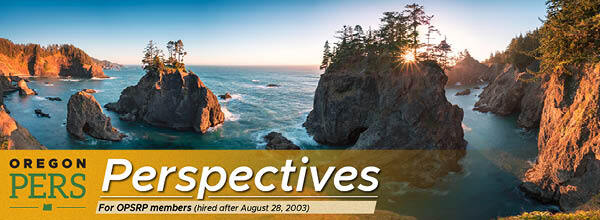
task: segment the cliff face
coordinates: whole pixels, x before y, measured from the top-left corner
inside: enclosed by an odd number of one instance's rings
[[[505,66],[501,74],[496,77],[489,85],[485,87],[483,92],[479,95],[480,99],[475,105],[474,110],[485,112],[492,112],[501,115],[509,115],[515,113],[519,113],[517,124],[521,127],[529,129],[538,127],[541,116],[543,105],[543,96],[542,79],[536,78],[530,74],[525,72],[520,72],[511,64]]]
[[[463,138],[463,131],[461,127],[463,112],[458,106],[450,104],[446,99],[444,87],[447,78],[443,71],[435,64],[423,63],[401,71],[379,71],[375,72],[343,70],[326,73],[322,75],[315,93],[313,109],[303,125],[316,141],[323,144],[332,145],[354,146],[356,148],[381,149],[385,148],[398,149],[464,149],[466,142]]]
[[[27,76],[58,77],[66,77],[89,78],[95,77],[100,78],[106,78],[101,66],[94,62],[93,59],[80,49],[70,45],[53,45],[46,47],[42,47],[36,44],[26,44],[28,45],[14,44],[6,39],[0,38],[0,75]]]
[[[20,125],[10,116],[3,103],[3,96],[0,96],[0,149],[8,150],[13,149],[45,149],[29,132],[28,130]],[[10,78],[0,76],[0,95],[5,92],[3,91],[12,90],[11,86]]]
[[[469,55],[460,60],[456,65],[446,72],[448,79],[447,85],[451,86],[459,83],[463,85],[471,85],[481,83],[484,79],[486,75],[490,70],[486,65],[482,64]]]
[[[571,76],[551,76],[546,86],[545,99],[541,121],[538,142],[539,153],[536,164],[526,174],[522,188],[527,192],[543,201],[558,203],[565,210],[572,210],[585,203],[600,192],[600,146],[600,64],[576,72]]]
[[[218,125],[224,122],[224,113],[222,112],[216,96],[210,91],[194,73],[178,69],[169,68],[159,71],[150,71],[140,79],[137,85],[128,87],[122,92],[118,102],[105,105],[107,109],[121,113],[123,117],[129,120],[139,120],[155,126],[164,127],[180,130],[193,130],[197,132],[204,133],[210,128]]]

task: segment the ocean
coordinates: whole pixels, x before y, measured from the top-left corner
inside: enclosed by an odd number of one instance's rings
[[[263,149],[265,144],[261,137],[272,131],[280,132],[304,149],[335,149],[335,147],[321,146],[308,135],[302,125],[312,108],[314,93],[321,73],[316,67],[194,66],[187,66],[217,95],[229,93],[234,97],[226,101],[220,100],[227,122],[203,135],[192,132],[186,132],[152,127],[141,123],[120,121],[115,113],[105,110],[105,114],[112,118],[112,125],[128,136],[123,141],[115,142],[91,139],[81,141],[71,138],[66,131],[66,108],[69,96],[83,89],[94,89],[98,91],[94,96],[101,105],[118,100],[121,91],[128,86],[135,85],[144,73],[139,66],[126,66],[120,71],[105,70],[110,79],[54,79],[36,78],[27,84],[38,92],[39,96],[20,97],[17,93],[8,94],[4,102],[14,118],[44,145],[50,149]],[[463,126],[468,144],[465,157],[460,160],[461,171],[441,177],[433,187],[419,188],[401,183],[384,183],[381,187],[393,187],[396,192],[379,199],[377,208],[389,210],[421,219],[487,219],[518,214],[524,211],[541,210],[556,210],[556,207],[541,204],[524,196],[518,188],[522,176],[535,160],[537,153],[537,130],[527,131],[516,127],[516,116],[505,117],[473,111],[473,106],[481,89],[477,89],[469,96],[454,96],[461,88],[454,88],[446,90],[446,96],[451,103],[459,105],[465,112]],[[50,114],[51,118],[40,118],[33,113],[38,108]],[[63,101],[48,101],[45,97],[60,97]],[[277,84],[281,87],[267,87],[266,84]]]

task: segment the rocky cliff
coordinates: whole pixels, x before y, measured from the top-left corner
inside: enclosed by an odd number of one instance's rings
[[[501,115],[509,115],[515,113],[519,113],[517,124],[521,127],[530,129],[538,127],[542,112],[544,95],[542,85],[542,79],[526,72],[519,72],[513,65],[507,64],[501,74],[496,77],[489,85],[485,87],[483,92],[479,95],[480,99],[475,105],[474,110],[485,112],[492,112]]]
[[[116,70],[118,71],[125,66],[122,65],[117,63],[111,62],[107,60],[101,60],[93,58],[92,59],[93,61],[102,67],[102,69],[107,70]]]
[[[354,148],[379,149],[462,149],[466,146],[461,125],[463,117],[463,111],[458,106],[450,104],[445,97],[444,87],[448,78],[437,64],[425,62],[406,68],[385,68],[378,71],[358,71],[343,69],[327,72],[321,76],[315,94],[313,109],[308,116],[304,126],[317,142],[328,145],[354,146]]]
[[[106,109],[121,113],[124,119],[142,121],[154,126],[165,127],[180,130],[193,130],[197,132],[204,133],[210,128],[218,125],[224,122],[224,113],[222,112],[216,96],[204,85],[197,75],[192,72],[181,69],[165,68],[161,70],[150,70],[140,80],[137,85],[128,87],[122,91],[121,95],[118,102],[105,105]]]
[[[572,75],[552,75],[546,85],[545,98],[538,140],[538,156],[536,164],[527,172],[522,186],[523,190],[543,201],[557,203],[563,210],[572,210],[589,201],[600,192],[600,163],[598,159],[600,155],[600,65],[596,64],[580,70],[574,70]]]
[[[1,94],[8,90],[14,90],[9,78],[0,76],[0,144],[0,149],[45,149],[29,132],[28,130],[17,123],[10,115],[3,103],[3,97]]]
[[[125,136],[112,126],[111,119],[104,114],[100,105],[92,95],[83,91],[80,91],[70,97],[67,107],[67,122],[66,129],[70,134],[79,139],[85,139],[84,134],[87,134],[95,138],[100,139],[114,141],[119,141]]]
[[[82,50],[71,45],[52,45],[45,47],[35,44],[15,44],[5,38],[0,38],[0,75],[32,76],[53,77],[66,77],[89,78],[95,77],[100,78],[106,78],[103,71],[102,66],[98,64]]]
[[[451,86],[456,84],[469,85],[478,84],[484,81],[487,75],[490,70],[486,65],[482,64],[469,55],[467,54],[464,58],[457,62],[451,69],[446,72],[448,79],[447,85]]]

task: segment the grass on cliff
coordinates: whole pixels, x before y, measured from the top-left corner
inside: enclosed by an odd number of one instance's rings
[[[509,220],[578,220],[582,219],[591,220],[600,220],[600,211],[596,210],[597,211],[578,211],[570,213],[557,213],[553,214],[549,212],[541,212],[539,211],[524,213],[518,216],[504,217],[498,219]]]

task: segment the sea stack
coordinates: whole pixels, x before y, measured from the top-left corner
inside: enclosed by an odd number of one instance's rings
[[[525,71],[521,71],[512,64],[506,64],[504,69],[501,74],[496,77],[489,85],[484,88],[483,92],[479,95],[480,99],[476,102],[474,110],[482,112],[490,112],[504,116],[515,113],[519,114],[517,122],[518,126],[528,129],[538,128],[544,101],[544,91],[542,86],[544,79],[540,76],[536,76]],[[538,71],[538,64],[537,62],[530,65],[528,69]]]
[[[37,94],[34,90],[30,89],[25,81],[25,80],[22,79],[18,81],[17,85],[19,89],[19,94],[23,96],[31,95],[35,95]]]
[[[192,130],[201,133],[205,133],[210,128],[223,123],[225,118],[216,96],[203,83],[196,74],[183,68],[174,68],[167,67],[160,69],[150,69],[140,80],[137,85],[128,87],[122,91],[119,100],[115,103],[110,103],[104,106],[109,110],[114,111],[126,116],[121,118],[133,120],[141,121],[157,127],[164,127],[179,130]]]
[[[578,70],[573,70],[571,75],[564,75],[553,74],[546,84],[545,98],[538,140],[538,156],[535,166],[527,171],[522,188],[526,192],[542,201],[557,204],[564,210],[573,210],[589,201],[600,192],[600,132],[600,116],[599,112],[600,106],[600,64],[594,64]]]
[[[70,134],[79,139],[85,139],[84,133],[95,138],[100,139],[114,141],[120,141],[125,135],[121,134],[117,129],[112,127],[111,119],[104,114],[100,105],[92,95],[85,92],[81,91],[71,96],[68,102],[67,123],[66,129]]]
[[[322,144],[330,145],[351,146],[358,149],[464,149],[467,143],[463,138],[463,131],[461,124],[463,117],[463,112],[461,108],[448,102],[446,98],[444,88],[447,78],[442,69],[435,62],[421,62],[411,64],[410,68],[379,67],[371,71],[361,71],[361,69],[336,68],[328,69],[320,78],[315,95],[313,108],[304,124],[309,134],[313,135],[315,140]]]

